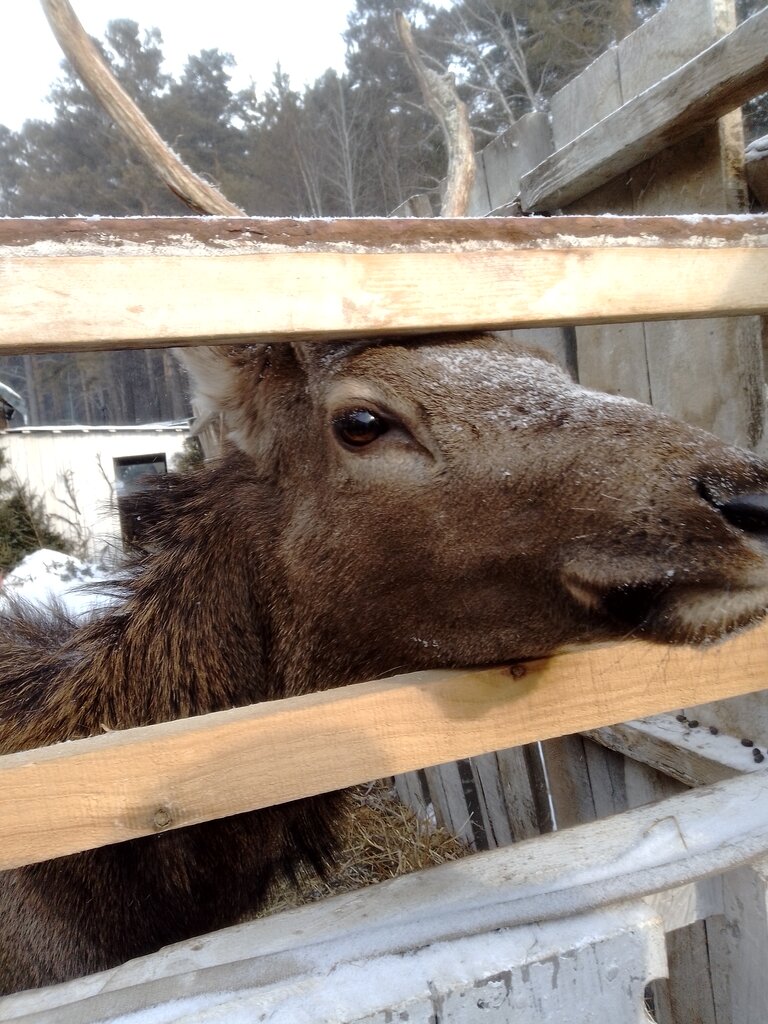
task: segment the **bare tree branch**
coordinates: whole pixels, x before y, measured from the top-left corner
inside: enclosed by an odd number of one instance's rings
[[[471,52],[476,61],[482,69],[486,79],[487,85],[485,91],[491,91],[496,97],[506,115],[510,125],[514,123],[516,119],[504,93],[499,85],[497,76],[489,66],[479,46],[464,45],[459,47],[465,52]],[[464,30],[467,39],[471,38],[471,32],[466,19],[460,8],[456,8],[456,13],[460,24]],[[480,86],[476,88],[478,92],[483,91]]]
[[[465,104],[459,98],[451,75],[440,75],[426,66],[414,42],[410,25],[401,10],[395,10],[396,28],[410,65],[418,81],[424,100],[439,122],[445,138],[448,155],[448,169],[445,195],[443,201],[441,215],[445,217],[466,216],[476,168],[473,139]]]
[[[54,34],[64,53],[88,89],[116,124],[137,147],[148,162],[174,194],[196,212],[241,217],[245,212],[229,201],[213,186],[205,181],[188,168],[163,140],[118,82],[81,24],[68,0],[41,0],[42,7]]]
[[[485,0],[476,0],[470,9],[474,23],[485,28],[494,35],[506,54],[529,105],[532,110],[542,109],[541,97],[531,82],[529,73],[525,46],[517,17],[512,11],[508,11],[507,15],[512,25],[514,39],[505,27],[497,10]],[[469,39],[473,34],[468,21],[464,16],[459,17]],[[482,59],[480,47],[474,47],[475,59]],[[534,40],[530,38],[528,46]],[[481,13],[485,8],[486,14]]]

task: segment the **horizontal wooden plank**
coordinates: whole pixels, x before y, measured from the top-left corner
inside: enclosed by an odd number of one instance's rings
[[[732,32],[647,90],[627,102],[524,175],[521,182],[521,204],[524,211],[548,211],[564,207],[666,148],[697,132],[768,87],[768,9],[764,9],[745,21]]]
[[[218,340],[336,338],[375,333],[415,332],[756,313],[768,310],[768,234],[766,218],[583,218],[505,220],[280,222],[188,218],[169,221],[0,221],[0,353],[176,345]]]
[[[690,786],[708,785],[737,775],[765,769],[765,762],[755,762],[754,751],[759,748],[744,746],[738,738],[719,731],[713,735],[707,727],[698,723],[692,728],[687,719],[681,723],[672,712],[640,720],[626,722],[586,732],[587,736],[604,746],[653,768]],[[765,748],[759,752],[765,760]]]
[[[765,688],[768,684],[768,624],[721,646],[703,651],[635,643],[555,657],[510,669],[424,673],[359,684],[330,691],[5,756],[0,761],[0,869],[248,810],[456,759]]]
[[[599,245],[683,247],[765,244],[755,237],[766,233],[765,216],[604,216],[582,215],[553,217],[385,218],[312,218],[184,217],[55,217],[0,218],[0,257],[137,253],[188,252],[228,254],[264,252],[384,252],[455,251],[457,247],[510,246],[521,248],[592,246]]]

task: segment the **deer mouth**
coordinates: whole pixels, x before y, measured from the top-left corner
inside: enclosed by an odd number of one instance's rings
[[[621,626],[636,629],[641,628],[652,619],[670,588],[668,581],[658,582],[627,584],[610,589],[601,597],[600,604],[603,612],[613,621]]]
[[[566,573],[564,580],[567,589],[578,604],[593,615],[610,622],[613,627],[623,633],[645,631],[659,614],[660,608],[666,604],[666,598],[672,585],[669,579],[606,585],[590,580],[584,576]]]
[[[657,579],[606,586],[565,575],[566,586],[574,600],[593,616],[599,617],[617,637],[635,636],[661,643],[702,645],[718,641],[735,632],[756,624],[768,613],[768,584],[744,587],[675,582],[674,573]]]

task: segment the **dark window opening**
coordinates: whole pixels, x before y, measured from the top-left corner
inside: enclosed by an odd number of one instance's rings
[[[140,517],[126,509],[126,499],[136,492],[151,486],[154,480],[168,472],[165,453],[120,457],[113,460],[116,485],[117,504],[123,543],[129,547],[142,543],[145,528]]]

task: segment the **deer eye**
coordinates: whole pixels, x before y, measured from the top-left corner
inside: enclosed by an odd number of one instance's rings
[[[389,424],[384,417],[366,408],[357,408],[342,412],[333,418],[333,428],[337,438],[345,445],[356,448],[360,448],[369,445],[389,430]]]

